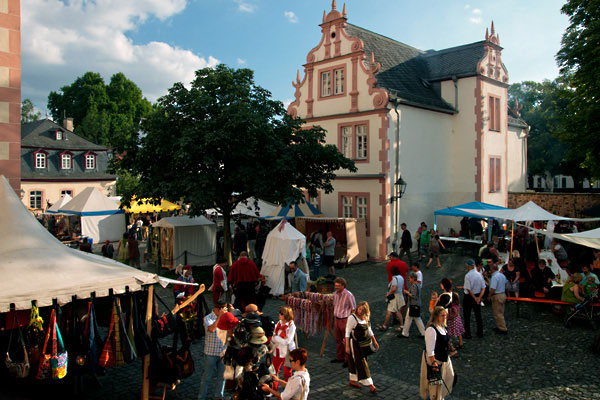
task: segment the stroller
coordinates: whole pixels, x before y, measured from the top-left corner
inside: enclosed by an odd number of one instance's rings
[[[573,320],[584,320],[589,322],[592,328],[592,329],[596,329],[596,324],[594,320],[595,314],[595,307],[598,307],[598,301],[597,297],[598,293],[598,289],[596,289],[586,296],[583,301],[573,306],[567,314],[565,320],[565,324],[566,328],[571,327]]]

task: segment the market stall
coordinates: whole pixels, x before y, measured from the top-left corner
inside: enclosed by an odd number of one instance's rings
[[[120,240],[126,229],[124,210],[120,209],[118,204],[111,200],[94,187],[88,187],[66,204],[57,210],[61,213],[72,216],[80,217],[81,235],[93,239],[94,243],[98,243],[107,240],[114,242]]]
[[[311,204],[309,203],[299,203],[295,204],[278,206],[272,213],[267,216],[260,218],[266,220],[280,220],[284,218],[289,220],[298,217],[306,217],[323,216],[323,213]]]
[[[124,206],[123,208],[126,213],[135,214],[155,213],[175,211],[180,209],[182,207],[167,200],[161,199],[160,204],[154,204],[152,199],[145,198],[138,200],[134,197],[131,201],[129,206]]]
[[[331,231],[336,241],[336,245],[335,260],[347,260],[348,263],[359,263],[367,260],[367,251],[366,228],[364,219],[346,218],[308,217],[295,217],[296,228],[308,238],[310,238],[312,233],[317,231],[322,232],[326,232]]]
[[[66,205],[68,203],[72,200],[72,197],[68,194],[63,194],[59,200],[50,207],[47,209],[45,214],[51,214],[55,215],[60,214],[59,209]]]
[[[159,221],[153,224],[153,235],[159,241],[160,255],[161,263],[162,267],[170,269],[179,264],[200,265],[213,265],[216,261],[216,224],[202,216],[196,217],[183,216],[163,218]]]
[[[266,277],[266,285],[272,289],[271,294],[276,295],[280,295],[284,293],[285,283],[285,265],[297,260],[298,258],[305,250],[306,239],[304,235],[296,229],[284,219],[268,234],[262,257],[263,265],[262,263],[261,274]]]
[[[437,229],[437,218],[440,216],[463,217],[483,219],[489,219],[475,211],[500,210],[508,210],[507,208],[491,204],[475,201],[441,209],[434,212],[434,229]],[[492,236],[492,229],[491,231],[492,222],[488,220],[488,240],[491,240]]]

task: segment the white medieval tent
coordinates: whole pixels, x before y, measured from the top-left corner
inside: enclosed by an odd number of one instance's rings
[[[271,294],[275,295],[279,295],[283,294],[285,286],[285,264],[295,260],[304,252],[306,240],[306,237],[283,218],[282,221],[268,234],[262,257],[263,265],[262,263],[261,274],[267,277],[266,284],[272,289]]]
[[[79,216],[81,220],[81,233],[82,235],[93,239],[94,243],[99,243],[106,240],[117,241],[122,238],[123,234],[126,230],[124,210],[120,209],[118,204],[111,200],[100,192],[97,188],[92,187],[88,187],[75,197],[68,203],[59,209],[59,212],[65,214]]]
[[[153,229],[160,228],[160,243],[161,263],[163,267],[171,268],[178,264],[201,265],[213,265],[216,261],[216,224],[201,216],[197,217],[180,216],[176,217],[166,217],[153,224]]]
[[[55,214],[53,215],[59,214],[59,209],[64,206],[72,200],[72,197],[68,194],[63,194],[59,200],[46,210],[46,214]]]

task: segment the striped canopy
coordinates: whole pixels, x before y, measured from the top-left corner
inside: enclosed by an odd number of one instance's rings
[[[316,208],[312,205],[308,203],[302,203],[296,204],[283,206],[279,206],[275,209],[273,213],[268,216],[259,218],[265,220],[280,220],[283,218],[288,219],[292,219],[296,217],[316,217],[323,216],[323,213]]]

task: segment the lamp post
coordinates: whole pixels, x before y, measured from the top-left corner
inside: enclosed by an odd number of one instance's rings
[[[395,231],[394,238],[394,251],[397,251],[398,243],[398,225],[399,213],[400,209],[398,200],[403,196],[406,190],[407,183],[403,180],[401,175],[394,184],[395,195],[390,198],[390,203],[394,203],[395,200],[397,203],[394,208],[395,217],[394,230]]]

